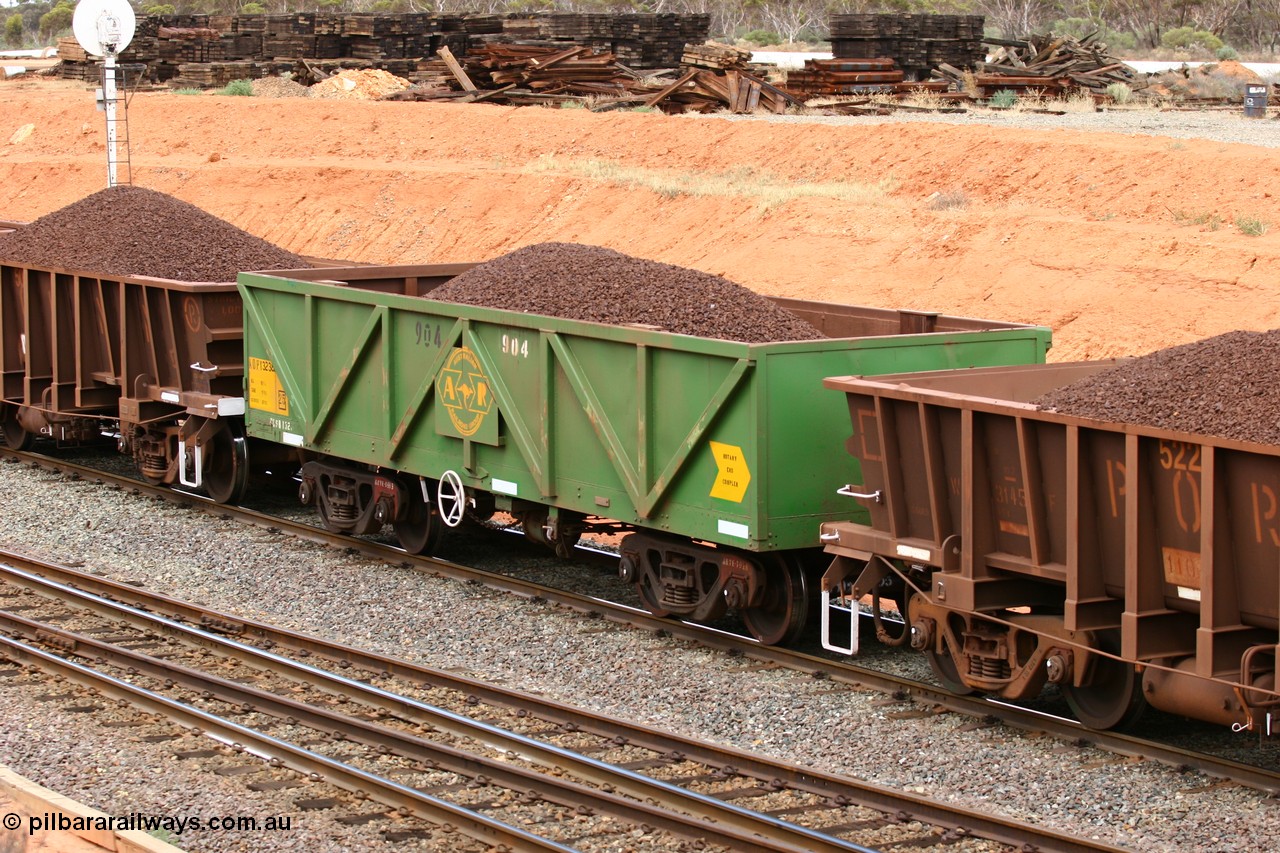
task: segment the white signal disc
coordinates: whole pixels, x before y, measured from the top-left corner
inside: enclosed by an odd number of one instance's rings
[[[136,27],[136,15],[127,0],[80,0],[74,12],[72,27],[74,36],[82,48],[93,56],[107,56],[109,39],[114,36],[114,52],[119,53],[126,49],[134,35]]]

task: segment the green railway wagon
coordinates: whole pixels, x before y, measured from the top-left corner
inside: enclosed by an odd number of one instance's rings
[[[430,300],[432,290],[473,264],[242,273],[238,280],[245,310],[247,434],[304,451],[300,498],[315,505],[328,528],[363,535],[391,524],[405,549],[425,554],[466,517],[510,512],[528,536],[566,555],[585,531],[624,532],[619,568],[654,612],[705,620],[736,608],[762,642],[783,642],[803,628],[811,582],[821,573],[818,528],[825,521],[847,520],[858,505],[836,491],[856,479],[843,446],[850,429],[841,399],[822,390],[823,377],[1043,362],[1051,337],[1046,328],[921,313],[776,299],[830,337],[814,341],[751,344],[673,334],[643,326],[614,326]]]

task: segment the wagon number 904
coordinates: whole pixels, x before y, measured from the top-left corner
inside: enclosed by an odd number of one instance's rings
[[[529,354],[529,339],[505,334],[502,337],[502,353],[515,357],[527,358]]]
[[[435,324],[418,320],[415,326],[416,344],[426,347],[434,347],[439,348],[441,345],[441,328],[440,324]]]

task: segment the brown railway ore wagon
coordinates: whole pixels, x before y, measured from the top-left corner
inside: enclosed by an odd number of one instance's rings
[[[1057,685],[1080,720],[1095,729],[1130,724],[1147,704],[1176,714],[1248,728],[1270,726],[1280,703],[1280,447],[1043,411],[1029,401],[1114,365],[1114,361],[826,379],[825,386],[846,393],[854,431],[847,447],[856,460],[861,483],[840,490],[870,512],[868,523],[824,523],[821,536],[834,561],[822,580],[826,645],[839,647],[856,628],[856,601],[871,591],[896,590],[909,628],[899,639],[928,654],[938,679],[950,689],[1023,700],[1038,695],[1048,682]]]
[[[0,262],[0,379],[4,397],[0,409],[0,434],[8,447],[21,450],[39,436],[65,444],[88,444],[118,431],[120,449],[133,456],[141,473],[150,481],[199,488],[220,502],[235,500],[244,489],[248,473],[246,442],[243,436],[243,354],[242,309],[235,283],[196,283],[20,265]]]

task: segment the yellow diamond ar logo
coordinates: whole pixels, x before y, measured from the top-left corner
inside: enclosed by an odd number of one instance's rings
[[[470,436],[477,432],[492,407],[493,401],[489,381],[474,353],[467,347],[454,349],[447,363],[438,377],[437,386],[441,401],[447,410],[451,421],[461,435]]]
[[[709,494],[713,497],[738,503],[742,502],[751,479],[751,474],[741,447],[710,440],[709,444],[717,467],[716,480]]]

